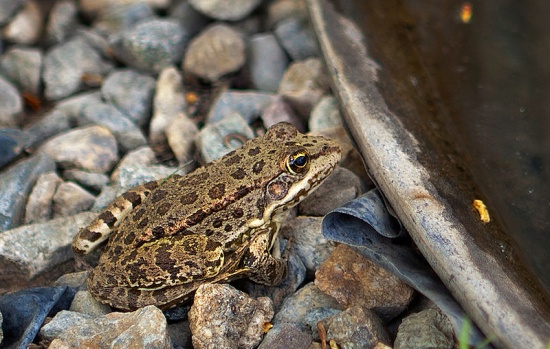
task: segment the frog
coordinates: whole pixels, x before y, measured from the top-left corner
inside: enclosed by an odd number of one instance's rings
[[[323,136],[304,134],[288,123],[279,123],[268,128],[264,135],[247,141],[239,148],[186,175],[174,175],[138,186],[119,196],[100,213],[87,227],[81,229],[73,239],[72,248],[78,259],[103,246],[97,265],[90,271],[86,279],[86,288],[95,299],[121,311],[132,311],[148,305],[166,309],[181,305],[191,299],[199,286],[206,283],[220,283],[245,278],[257,283],[271,286],[280,284],[286,276],[288,249],[281,253],[278,232],[290,210],[312,192],[331,174],[341,158],[341,151],[337,142]]]

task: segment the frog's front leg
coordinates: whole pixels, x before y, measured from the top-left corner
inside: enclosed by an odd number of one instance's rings
[[[99,214],[86,228],[82,228],[79,232],[73,239],[72,248],[78,263],[80,257],[89,253],[96,249],[101,243],[108,239],[111,234],[125,217],[145,200],[145,198],[165,180],[152,181],[133,188],[118,197]]]
[[[271,234],[269,229],[263,229],[260,233],[256,232],[256,237],[251,243],[249,247],[248,252],[243,258],[243,263],[244,267],[250,270],[247,275],[252,281],[269,286],[274,286],[279,284],[285,279],[286,275],[289,246],[285,249],[282,258],[275,258],[270,252],[270,247],[271,243],[270,238]],[[278,252],[278,246],[273,248]],[[277,244],[280,242],[276,241],[274,242]],[[279,255],[279,253],[275,253],[274,254]]]

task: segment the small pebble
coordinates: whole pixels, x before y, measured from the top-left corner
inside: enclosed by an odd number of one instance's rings
[[[76,293],[74,298],[69,309],[70,311],[92,316],[93,317],[98,317],[103,316],[109,314],[112,310],[110,306],[106,304],[101,303],[94,299],[90,293],[86,290],[81,290]]]
[[[124,5],[128,4],[143,3],[147,4],[156,9],[166,9],[169,5],[171,1],[169,0],[78,0],[81,9],[87,17],[92,18],[96,16],[99,13],[112,6],[115,7]]]
[[[80,184],[84,187],[89,189],[95,192],[99,192],[107,185],[109,181],[109,177],[102,173],[98,173],[85,171],[77,169],[72,169],[64,171],[63,176],[65,179],[74,181]]]
[[[48,42],[52,44],[57,44],[62,42],[75,31],[78,25],[78,9],[76,3],[71,0],[59,0],[54,3],[49,15],[46,27],[46,37]]]
[[[58,186],[62,183],[62,179],[57,174],[57,172],[49,172],[43,173],[39,175],[27,201],[25,212],[24,224],[41,223],[46,222],[52,218],[53,212],[52,201]]]
[[[416,313],[405,317],[399,326],[394,345],[394,349],[417,349],[428,348],[449,349],[456,348],[456,344],[454,338],[452,325],[447,317],[438,309],[426,309]]]
[[[268,105],[263,109],[261,114],[261,118],[265,127],[268,128],[278,123],[282,122],[286,122],[291,124],[297,128],[302,133],[306,132],[306,127],[304,122],[301,118],[296,115],[290,106],[286,103],[282,97],[276,97],[273,102]]]
[[[198,11],[209,17],[219,20],[226,21],[237,21],[242,19],[249,15],[262,1],[260,0],[189,0],[189,3]]]
[[[322,97],[314,107],[311,113],[309,120],[309,130],[315,132],[336,127],[342,127],[342,117],[339,110],[338,103],[335,97],[330,95]]]
[[[320,52],[314,32],[307,18],[302,18],[292,17],[278,23],[274,30],[276,37],[293,61],[298,61],[312,57],[320,56]]]
[[[18,123],[18,116],[23,110],[23,103],[22,98],[19,92],[15,86],[7,80],[0,76],[0,127],[15,125]]]
[[[22,47],[14,47],[5,52],[0,59],[0,67],[3,73],[24,92],[30,93],[35,96],[38,96],[40,87],[40,76],[43,58],[41,49]]]
[[[7,164],[21,154],[22,154],[26,147],[31,144],[32,136],[30,133],[22,131],[18,129],[12,128],[5,128],[0,130],[0,168]]]
[[[246,91],[236,90],[225,90],[219,94],[213,103],[208,113],[207,119],[207,123],[212,123],[220,121],[225,117],[233,113],[237,113],[243,117],[246,122],[250,124],[261,115],[263,110],[269,105],[277,100],[277,96],[273,93],[250,90]]]
[[[275,27],[278,23],[286,19],[291,17],[298,18],[307,18],[308,14],[306,6],[306,2],[303,0],[274,0],[269,2],[267,6],[267,19],[268,27],[271,28]]]
[[[239,32],[227,25],[223,24],[214,24],[204,30],[191,41],[187,50],[183,63],[183,70],[188,73],[193,74],[209,82],[214,82],[218,80],[223,76],[237,71],[243,67],[246,59],[244,38]]]
[[[155,14],[153,9],[149,4],[142,2],[134,3],[112,6],[110,6],[100,12],[99,16],[93,24],[93,27],[100,32],[108,35],[115,34],[121,31],[130,29],[135,25],[144,20],[154,18]]]
[[[94,202],[95,198],[93,195],[75,183],[69,182],[63,182],[58,186],[53,198],[53,211],[55,217],[63,217],[73,215],[86,210],[90,208]]]
[[[43,29],[44,18],[37,2],[33,0],[27,0],[22,8],[2,30],[2,34],[3,38],[15,43],[28,45],[34,43],[39,39]]]
[[[185,165],[192,161],[195,151],[195,143],[194,141],[199,132],[199,130],[195,123],[184,114],[181,114],[171,122],[166,130],[166,135],[170,148],[176,157],[180,165]]]
[[[283,75],[288,65],[288,59],[286,54],[277,41],[274,35],[269,33],[263,33],[252,36],[249,41],[248,50],[248,69],[250,73],[250,79],[253,87],[265,91],[276,92],[278,88]]]
[[[258,348],[259,349],[281,349],[304,348],[308,348],[312,341],[312,336],[305,331],[294,324],[290,323],[282,323],[271,328]]]

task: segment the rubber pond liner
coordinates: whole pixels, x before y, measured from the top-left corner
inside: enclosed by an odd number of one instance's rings
[[[381,67],[369,54],[367,46],[370,38],[354,22],[340,13],[342,3],[326,0],[307,0],[308,9],[333,83],[333,89],[340,101],[346,125],[366,164],[369,173],[425,258],[464,310],[497,348],[546,348],[550,337],[550,312],[540,287],[521,263],[514,248],[501,248],[514,245],[494,223],[485,224],[472,204],[477,197],[473,185],[448,154],[439,150],[450,146],[444,139],[435,145],[433,135],[426,135],[422,127],[414,128],[414,122],[404,121],[401,114],[414,114],[414,110],[399,105],[401,99],[423,98],[422,92],[415,96],[395,94],[390,102],[382,93]]]

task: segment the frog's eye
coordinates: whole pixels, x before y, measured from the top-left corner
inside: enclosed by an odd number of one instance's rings
[[[308,170],[309,166],[310,160],[309,154],[304,150],[300,150],[293,153],[287,158],[286,165],[287,170],[292,174],[297,174],[302,173]]]

